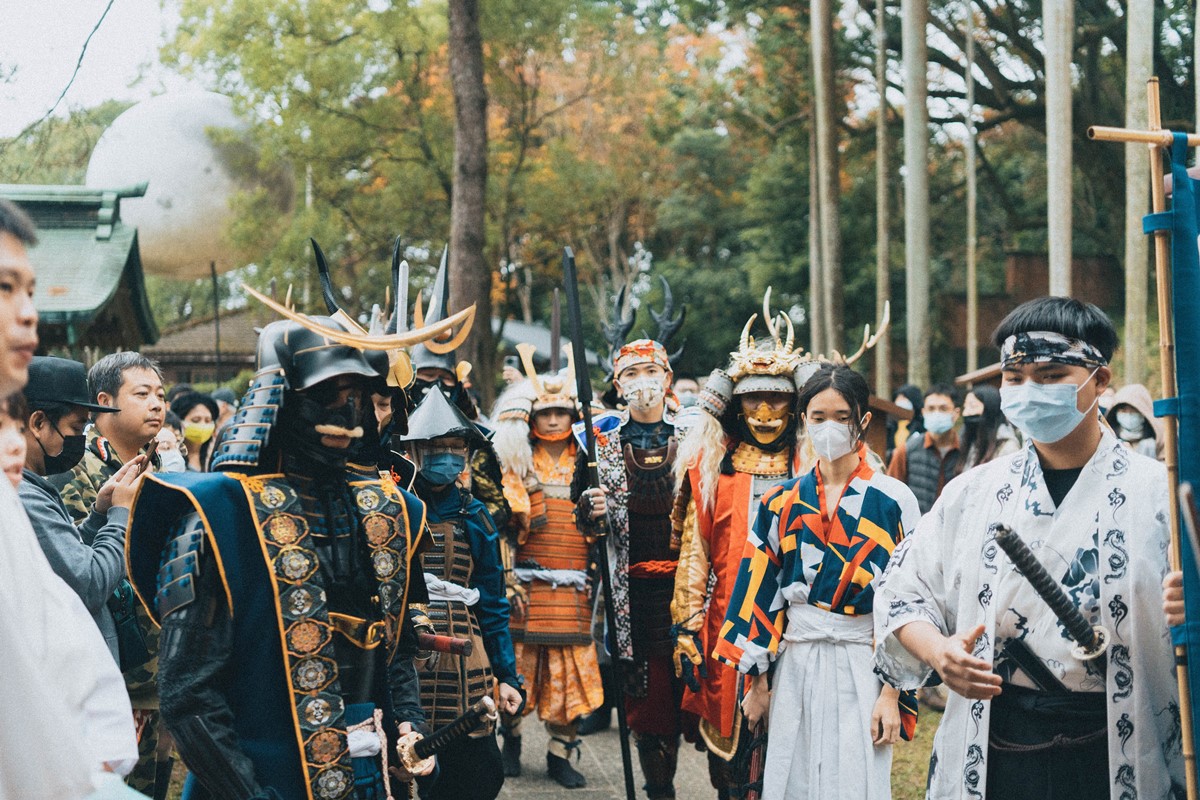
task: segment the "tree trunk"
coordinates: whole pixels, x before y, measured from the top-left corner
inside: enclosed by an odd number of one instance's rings
[[[978,339],[979,335],[977,261],[977,182],[975,126],[974,122],[975,88],[973,73],[974,63],[974,23],[972,6],[968,2],[966,12],[966,113],[965,117],[967,138],[966,145],[967,230],[966,253],[966,291],[967,295],[966,314],[967,322],[966,351],[966,370],[973,373],[978,367]]]
[[[908,382],[924,388],[930,384],[929,266],[929,195],[927,165],[928,136],[926,27],[928,18],[927,0],[902,0],[902,12],[905,107],[904,129],[905,171],[905,245]]]
[[[823,314],[825,345],[831,350],[844,350],[843,323],[843,283],[841,269],[839,166],[836,125],[833,38],[833,14],[830,0],[813,0],[811,5],[812,19],[812,55],[814,75],[814,93],[817,166],[816,179],[819,192]]]
[[[1145,146],[1127,142],[1125,146],[1125,315],[1125,384],[1142,383],[1146,380],[1147,354],[1147,319],[1149,260],[1148,241],[1142,230],[1142,218],[1150,209],[1148,165]],[[1154,3],[1150,0],[1129,0],[1127,7],[1126,68],[1126,127],[1140,129],[1145,126],[1147,107],[1147,82],[1152,73],[1154,30]]]
[[[818,187],[816,146],[815,137],[809,137],[809,256],[810,268],[809,297],[810,351],[819,354],[827,354],[828,344],[825,338],[826,329],[825,318],[826,305],[824,299],[824,275],[821,236],[822,227],[821,220],[822,212]]]
[[[1071,72],[1074,25],[1074,8],[1071,2],[1049,2],[1044,4],[1046,112],[1049,267],[1049,290],[1052,295],[1070,296],[1071,292],[1072,223],[1072,78]]]
[[[478,0],[448,0],[450,69],[456,116],[449,255],[451,286],[451,310],[458,310],[475,303],[476,313],[472,334],[460,351],[460,356],[473,363],[475,378],[472,382],[483,397],[485,405],[490,405],[494,395],[495,348],[491,326],[491,296],[492,276],[484,257],[487,166],[486,92]]]
[[[884,2],[877,0],[875,11],[875,74],[879,105],[876,127],[876,225],[876,319],[878,320],[890,296],[890,226],[888,136],[887,132],[886,69],[887,64],[885,22],[886,8]],[[890,331],[880,338],[875,348],[875,394],[882,398],[891,399],[891,373]]]

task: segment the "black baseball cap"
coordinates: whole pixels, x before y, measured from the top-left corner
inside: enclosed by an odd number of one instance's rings
[[[87,370],[84,364],[73,360],[46,356],[35,356],[29,367],[27,384],[24,390],[24,396],[32,409],[51,404],[66,404],[81,407],[94,412],[116,412],[120,409],[93,403],[87,380]]]

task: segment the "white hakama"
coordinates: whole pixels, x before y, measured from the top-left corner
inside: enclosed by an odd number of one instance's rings
[[[763,800],[831,800],[848,796],[847,789],[854,786],[853,800],[889,800],[892,747],[872,744],[870,724],[872,712],[883,685],[873,671],[872,650],[873,623],[871,615],[854,617],[828,612],[806,603],[788,606],[787,625],[773,675]]]

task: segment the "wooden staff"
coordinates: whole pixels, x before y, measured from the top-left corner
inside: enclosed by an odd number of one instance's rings
[[[1154,77],[1148,81],[1148,131],[1093,126],[1088,129],[1089,138],[1101,141],[1138,142],[1149,144],[1151,177],[1152,209],[1155,214],[1166,210],[1163,158],[1163,150],[1173,145],[1173,133],[1162,129],[1158,79]],[[1174,398],[1177,393],[1170,248],[1170,230],[1158,230],[1153,233],[1154,241],[1159,329],[1160,360],[1164,398]],[[1182,569],[1179,493],[1178,421],[1174,413],[1163,417],[1165,432],[1165,461],[1169,476],[1170,528],[1170,546],[1169,555],[1171,570]],[[1185,645],[1175,646],[1176,675],[1180,697],[1180,718],[1182,730],[1182,754],[1184,758],[1187,796],[1188,800],[1199,800],[1189,683],[1187,673],[1187,651]],[[1200,135],[1188,135],[1188,147],[1200,146]]]

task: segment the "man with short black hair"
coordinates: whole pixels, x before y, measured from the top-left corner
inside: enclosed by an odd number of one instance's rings
[[[992,337],[1002,356],[1001,406],[1008,420],[1026,435],[1024,451],[989,462],[951,481],[915,534],[898,546],[875,593],[876,672],[898,689],[914,689],[941,679],[952,691],[934,743],[926,794],[930,798],[1055,798],[1182,797],[1183,787],[1178,693],[1173,678],[1173,654],[1158,602],[1160,582],[1167,571],[1168,523],[1167,475],[1162,464],[1129,451],[1098,418],[1097,403],[1111,380],[1110,362],[1118,340],[1111,322],[1097,307],[1069,298],[1047,297],[1025,303],[1006,317]],[[1001,525],[1017,533],[1089,625],[1105,628],[1108,649],[1093,658],[1068,635],[1066,627],[995,541]]]
[[[97,413],[87,430],[84,457],[72,470],[48,479],[57,488],[77,525],[87,519],[103,485],[143,451],[161,429],[166,411],[161,372],[154,361],[136,352],[123,351],[106,356],[95,363],[87,374],[94,404],[115,409],[115,413]],[[129,780],[130,786],[154,798],[165,797],[173,763],[168,752],[157,756],[158,720],[157,657],[149,661],[125,674],[126,683],[135,712],[145,721],[140,740],[140,760]],[[136,615],[148,650],[152,656],[157,656],[159,631],[146,615],[143,608],[130,597],[121,612]]]
[[[888,466],[888,475],[906,483],[916,496],[922,514],[928,513],[948,482],[958,474],[961,468],[961,455],[958,435],[954,427],[961,413],[961,400],[955,387],[937,383],[925,392],[922,410],[925,428],[924,434],[915,434],[909,437],[904,447],[897,447]]]

